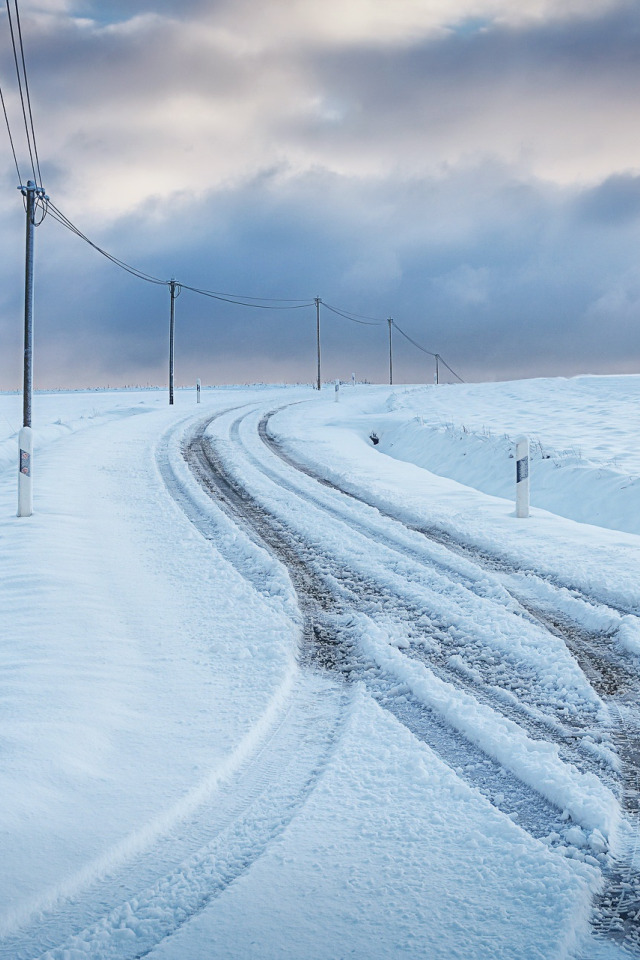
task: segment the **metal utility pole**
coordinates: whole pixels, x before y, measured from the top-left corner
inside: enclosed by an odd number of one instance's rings
[[[179,295],[181,289],[179,284],[172,278],[169,284],[170,290],[170,327],[169,350],[169,404],[173,406],[174,400],[174,350],[175,328],[175,301]]]
[[[435,357],[435,384],[438,385],[439,383],[439,362],[440,358],[438,354],[436,354]]]
[[[393,367],[392,344],[392,334],[393,318],[386,318],[389,326],[389,384],[393,386]]]
[[[34,220],[35,210],[36,186],[34,182],[29,180],[26,187],[22,187],[21,191],[26,200],[26,240],[25,263],[25,296],[24,319],[24,365],[23,388],[23,427],[32,427],[33,345],[33,297],[34,275],[34,248],[35,226]]]
[[[320,335],[320,308],[321,298],[317,297],[315,298],[316,310],[316,321],[317,343],[317,390],[321,391],[321,358]]]
[[[48,200],[42,187],[38,188],[34,181],[29,180],[26,186],[18,187],[25,198],[26,220],[25,284],[24,330],[23,418],[23,426],[19,435],[19,470],[18,517],[27,517],[32,515],[32,452],[33,447],[32,430],[33,350],[33,303],[34,273],[34,249],[36,200]]]

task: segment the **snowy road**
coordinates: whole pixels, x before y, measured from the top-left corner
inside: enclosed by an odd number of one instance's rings
[[[498,557],[489,557],[433,533],[413,532],[390,516],[337,488],[280,450],[268,434],[269,415],[232,410],[210,421],[208,432],[200,425],[186,444],[185,456],[200,483],[225,504],[227,511],[287,565],[306,619],[301,661],[363,683],[378,702],[449,763],[464,779],[536,837],[549,837],[565,847],[575,833],[574,819],[587,827],[604,826],[575,805],[582,781],[566,777],[562,788],[542,773],[550,758],[537,756],[530,770],[522,762],[522,747],[535,754],[535,743],[554,744],[558,757],[586,775],[595,774],[615,790],[619,778],[633,796],[638,786],[637,717],[633,704],[637,686],[633,669],[598,632],[590,632],[566,614],[565,588],[529,572],[526,576]],[[639,881],[630,851],[613,867],[608,863],[606,886],[592,917],[595,928],[632,948],[639,945],[635,921]],[[563,695],[574,671],[559,650],[553,670],[555,683],[549,688],[549,645],[557,638],[570,650],[598,693],[612,702],[617,723],[600,711],[596,698],[571,702],[569,711]],[[500,727],[502,717],[519,724],[517,756],[499,746],[491,728]],[[448,692],[456,705],[428,686],[414,663],[426,663],[432,675],[464,695]],[[573,604],[622,618],[629,613],[573,592]],[[526,660],[513,655],[528,634],[533,636]],[[544,647],[541,675],[531,661],[535,647]],[[486,657],[487,645],[498,646],[500,659]],[[377,650],[370,640],[382,631],[386,634]],[[481,723],[490,713],[484,733]]]
[[[13,878],[25,893],[7,895],[0,919],[0,957],[12,960],[98,958],[375,958],[610,958],[640,954],[638,672],[633,650],[639,605],[614,567],[615,551],[592,538],[602,575],[598,581],[580,550],[581,531],[562,524],[557,546],[533,528],[511,549],[500,549],[499,522],[492,547],[470,521],[464,535],[434,507],[426,518],[404,488],[408,467],[396,467],[349,433],[357,464],[337,435],[331,410],[304,391],[257,394],[248,390],[213,397],[197,416],[157,410],[142,418],[116,413],[91,428],[88,445],[81,430],[51,443],[40,462],[55,507],[34,525],[23,555],[33,567],[34,547],[67,532],[57,571],[58,600],[48,586],[51,569],[35,563],[45,603],[33,607],[34,651],[47,628],[58,658],[50,677],[65,679],[77,716],[77,728],[109,740],[90,765],[69,734],[61,754],[65,781],[50,770],[51,791],[33,794],[41,811],[52,796],[49,867],[23,839],[24,864],[11,852],[1,888],[8,894]],[[30,836],[21,795],[14,794],[4,823],[20,823],[16,838]],[[78,471],[93,482],[71,503],[63,494]],[[304,443],[305,424],[316,418],[327,446]],[[89,590],[74,595],[60,584],[77,583],[84,566]],[[113,718],[113,695],[89,699],[107,683],[118,693],[118,716]],[[94,644],[77,656],[91,620]],[[82,687],[68,683],[79,663]],[[563,550],[577,558],[572,566],[561,563]],[[33,723],[40,722],[34,683]]]

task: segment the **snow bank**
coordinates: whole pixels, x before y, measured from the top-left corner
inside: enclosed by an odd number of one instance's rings
[[[640,377],[621,377],[579,377],[572,380],[538,380],[513,383],[421,388],[392,396],[388,406],[393,415],[379,428],[379,451],[409,462],[494,496],[514,499],[515,468],[513,462],[515,438],[523,433],[531,438],[531,504],[576,521],[640,534],[640,457],[638,448]]]
[[[604,489],[598,487],[600,473],[615,454],[630,471],[640,465],[636,450],[639,409],[635,402],[639,378],[585,377],[594,396],[581,421],[579,400],[570,403],[574,381],[559,381],[553,390],[543,380],[530,396],[529,382],[504,384],[478,384],[456,387],[385,388],[359,386],[345,391],[339,407],[325,398],[280,412],[270,420],[270,431],[295,459],[310,466],[318,474],[413,525],[450,534],[454,539],[510,560],[514,566],[549,577],[568,588],[577,589],[628,614],[640,615],[640,536],[611,529],[628,489],[620,489],[616,504],[610,505]],[[436,463],[427,468],[379,452],[368,437],[374,429],[384,445],[395,430],[412,435],[411,457],[419,459],[417,437],[443,432],[444,421],[470,425],[456,442],[456,464],[466,464],[465,452],[492,444],[492,438],[483,438],[483,422],[498,436],[525,432],[532,419],[545,427],[538,433],[544,448],[551,448],[562,427],[565,408],[573,410],[575,431],[585,453],[604,458],[585,469],[593,499],[602,496],[598,501],[600,525],[580,523],[534,506],[529,520],[515,520],[514,489],[508,499],[481,492],[482,482],[495,482],[495,465],[483,464],[465,474],[466,484],[435,473]],[[639,625],[629,620],[620,631],[620,640],[632,652],[638,651]],[[563,484],[557,488],[557,496],[571,512],[572,491]],[[611,379],[619,395],[609,421],[607,397]],[[493,419],[484,416],[490,401],[482,402],[485,389],[498,410]],[[588,446],[594,407],[603,409]],[[563,475],[562,468],[549,467],[549,475],[559,485]],[[516,470],[504,447],[505,461],[511,483]],[[634,522],[640,511],[630,506],[629,516]],[[625,402],[623,390],[629,383],[629,397]]]

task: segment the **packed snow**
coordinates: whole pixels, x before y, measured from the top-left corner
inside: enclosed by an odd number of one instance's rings
[[[1,756],[0,958],[239,958],[572,958],[586,960],[627,956],[617,916],[596,924],[600,901],[624,873],[633,888],[640,865],[624,731],[635,732],[640,648],[640,459],[637,448],[640,377],[584,377],[494,384],[389,387],[343,384],[339,392],[297,386],[227,388],[178,391],[172,408],[164,390],[60,392],[34,396],[34,514],[17,518],[17,438],[22,397],[0,393],[0,744]],[[231,492],[242,490],[249,513],[241,522],[225,501],[224,488],[201,485],[184,456],[200,422]],[[525,433],[532,440],[531,516],[515,518],[514,438]],[[309,638],[310,609],[331,642],[319,657]],[[268,516],[268,528],[252,527],[251,516]]]

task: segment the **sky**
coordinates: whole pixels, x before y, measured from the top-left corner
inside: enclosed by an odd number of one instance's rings
[[[372,326],[353,322],[321,308],[323,378],[388,379],[388,317],[426,350],[440,354],[465,381],[639,371],[640,363],[640,59],[640,6],[633,0],[142,0],[18,0],[43,185],[57,207],[94,243],[154,277],[242,297],[298,299],[309,305],[296,309],[253,309],[183,291],[176,303],[176,384],[314,380],[316,368],[315,296],[343,311],[382,321]],[[36,230],[35,388],[167,383],[170,296],[167,286],[146,283],[120,270],[49,216]],[[0,129],[0,390],[21,386],[25,218],[7,134]],[[0,78],[23,181],[30,175],[6,11],[0,17]],[[395,382],[433,382],[434,361],[394,331],[393,360]]]

